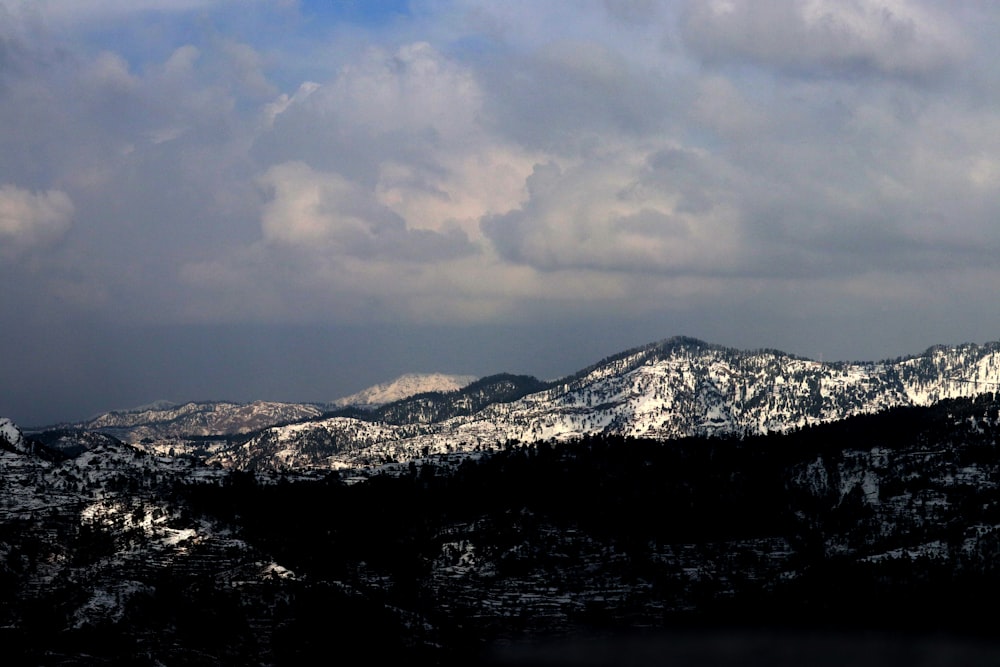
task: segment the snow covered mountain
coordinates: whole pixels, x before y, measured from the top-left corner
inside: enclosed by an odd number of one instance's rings
[[[331,402],[331,406],[336,407],[372,408],[402,400],[420,394],[434,392],[442,393],[456,391],[465,387],[476,380],[476,376],[462,375],[452,375],[439,373],[421,374],[414,373],[403,375],[389,382],[378,384],[346,397]]]
[[[218,484],[227,472],[201,465],[192,459],[154,456],[104,434],[66,431],[45,433],[42,440],[24,434],[10,419],[0,418],[0,569],[3,591],[0,595],[0,625],[5,633],[5,664],[95,664],[105,660],[61,658],[67,653],[89,654],[91,649],[78,651],[66,644],[56,649],[48,642],[50,634],[90,636],[94,630],[121,622],[160,591],[191,589],[191,581],[221,583],[226,592],[238,584],[242,590],[271,589],[275,579],[294,576],[286,569],[272,562],[231,532],[193,514],[178,493],[179,485]],[[173,651],[178,642],[171,636],[163,652],[181,664],[196,664],[186,650]],[[45,635],[45,648],[34,649],[35,642],[22,639],[30,634]],[[125,642],[107,641],[109,651],[128,650]]]
[[[172,405],[162,402],[132,410],[107,412],[84,422],[67,425],[71,429],[103,432],[130,443],[183,438],[193,436],[214,436],[252,432],[269,426],[317,417],[324,412],[319,405],[313,404],[255,401],[251,403],[218,402],[189,402],[182,405]]]
[[[785,431],[895,407],[929,405],[945,398],[967,397],[995,391],[1000,384],[1000,343],[931,348],[921,355],[877,362],[817,362],[772,350],[740,351],[685,337],[676,337],[621,353],[554,383],[539,383],[539,390],[487,403],[473,412],[438,410],[441,419],[428,419],[421,401],[399,402],[389,412],[337,416],[266,429],[215,455],[211,460],[236,469],[266,469],[368,467],[435,454],[500,448],[509,441],[566,440],[592,434],[669,438],[700,435],[759,434]],[[453,407],[468,399],[467,392],[489,378],[447,396]]]
[[[9,418],[0,418],[0,447],[7,448],[13,451],[24,453],[27,451],[22,432]]]
[[[184,439],[214,437],[254,432],[271,426],[317,418],[326,411],[347,408],[372,409],[422,394],[453,392],[466,386],[477,379],[473,376],[434,374],[409,374],[326,404],[257,401],[246,403],[224,401],[190,402],[179,404],[161,401],[128,410],[111,411],[81,422],[58,425],[49,429],[100,432],[133,444],[155,445],[152,449],[165,452],[170,448],[184,448]]]

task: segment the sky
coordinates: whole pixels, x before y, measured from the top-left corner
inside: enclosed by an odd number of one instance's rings
[[[408,372],[524,373],[547,379],[566,375],[624,349],[680,334],[743,349],[770,348],[822,360],[877,360],[919,353],[931,345],[1000,340],[1000,43],[1000,5],[990,2],[878,0],[590,0],[568,1],[0,0],[0,414],[24,425],[51,424],[159,400],[328,401]]]

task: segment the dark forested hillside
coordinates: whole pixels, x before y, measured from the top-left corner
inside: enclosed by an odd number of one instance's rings
[[[190,487],[192,503],[200,510],[239,524],[248,541],[313,580],[340,581],[378,594],[389,606],[415,613],[434,629],[433,641],[467,649],[536,636],[626,632],[632,628],[714,627],[719,624],[774,629],[875,630],[894,633],[931,631],[993,637],[991,623],[975,606],[1000,593],[1000,572],[994,560],[1000,546],[1000,460],[997,456],[998,405],[990,396],[862,417],[779,436],[661,442],[619,437],[596,437],[568,443],[511,443],[503,452],[464,460],[456,466],[412,465],[406,474],[377,476],[351,487],[332,477],[323,483],[258,485],[250,475],[235,475],[225,487]]]
[[[27,453],[4,452],[4,486],[39,504],[19,509],[8,504],[0,535],[3,638],[12,654],[36,664],[120,664],[300,664],[329,659],[406,660],[424,663],[575,664],[542,660],[539,641],[652,641],[660,659],[672,651],[707,651],[708,664],[753,664],[712,659],[712,646],[693,647],[684,642],[721,633],[740,650],[766,655],[749,637],[877,637],[898,642],[878,649],[895,659],[899,648],[932,636],[988,665],[1000,655],[991,615],[980,612],[1000,594],[1000,456],[1000,403],[991,395],[887,412],[772,436],[664,441],[608,436],[565,442],[508,443],[491,454],[430,457],[362,478],[347,473],[308,478],[204,470],[193,462],[159,460],[119,444],[79,443],[85,452],[60,463],[32,463]]]

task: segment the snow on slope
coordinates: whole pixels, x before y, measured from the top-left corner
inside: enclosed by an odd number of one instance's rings
[[[0,418],[0,439],[5,440],[15,451],[27,453],[28,449],[26,445],[20,428],[15,425],[13,421],[8,418]]]
[[[214,459],[224,466],[242,468],[282,468],[366,466],[411,459],[429,453],[463,452],[500,447],[509,440],[529,442],[545,439],[565,440],[591,434],[668,438],[696,435],[750,434],[782,431],[905,405],[927,405],[945,398],[971,396],[1000,388],[1000,344],[932,348],[920,356],[892,361],[857,363],[822,363],[771,351],[744,352],[679,337],[631,351],[591,367],[545,390],[509,403],[493,403],[477,413],[434,423],[387,424],[342,417],[265,430]]]
[[[439,373],[419,374],[404,374],[389,382],[378,384],[346,397],[335,400],[330,405],[338,407],[359,407],[363,408],[376,407],[414,396],[418,394],[432,392],[449,392],[458,390],[475,381],[477,377],[466,375],[452,375]]]
[[[8,419],[0,418],[0,494],[0,525],[4,530],[0,553],[5,563],[5,623],[19,629],[19,601],[36,600],[50,611],[57,604],[70,628],[89,629],[120,621],[134,598],[153,591],[158,583],[179,575],[189,582],[193,573],[203,580],[227,582],[229,586],[269,585],[274,578],[295,578],[291,571],[272,561],[218,523],[194,513],[176,491],[177,484],[221,484],[227,472],[196,464],[195,460],[153,456],[106,436],[78,455],[54,462],[29,451],[35,441],[22,438],[19,429]],[[50,620],[63,616],[45,616],[46,633]],[[61,628],[51,627],[54,637]],[[22,664],[15,651],[14,663]]]
[[[154,440],[190,436],[207,436],[250,432],[269,426],[317,417],[323,412],[317,405],[307,404],[255,401],[251,403],[214,402],[191,402],[177,406],[156,405],[145,409],[106,413],[87,421],[72,425],[73,429],[98,430],[115,436],[127,442],[136,443],[145,438]]]

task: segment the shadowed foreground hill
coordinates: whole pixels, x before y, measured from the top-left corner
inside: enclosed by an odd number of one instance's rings
[[[58,462],[39,459],[23,446],[0,452],[4,504],[0,516],[0,634],[11,660],[36,664],[306,664],[331,657],[447,664],[585,664],[611,652],[636,656],[632,664],[661,664],[652,657],[695,655],[714,664],[753,664],[754,656],[780,660],[796,655],[813,665],[835,655],[863,664],[938,664],[905,659],[914,644],[982,664],[995,664],[1000,646],[991,615],[980,612],[1000,596],[1000,456],[1000,404],[991,395],[863,416],[780,435],[659,441],[618,436],[593,436],[566,442],[509,443],[489,455],[431,457],[366,478],[255,475],[204,468],[196,461],[152,456],[120,443],[82,443],[82,453]]]

